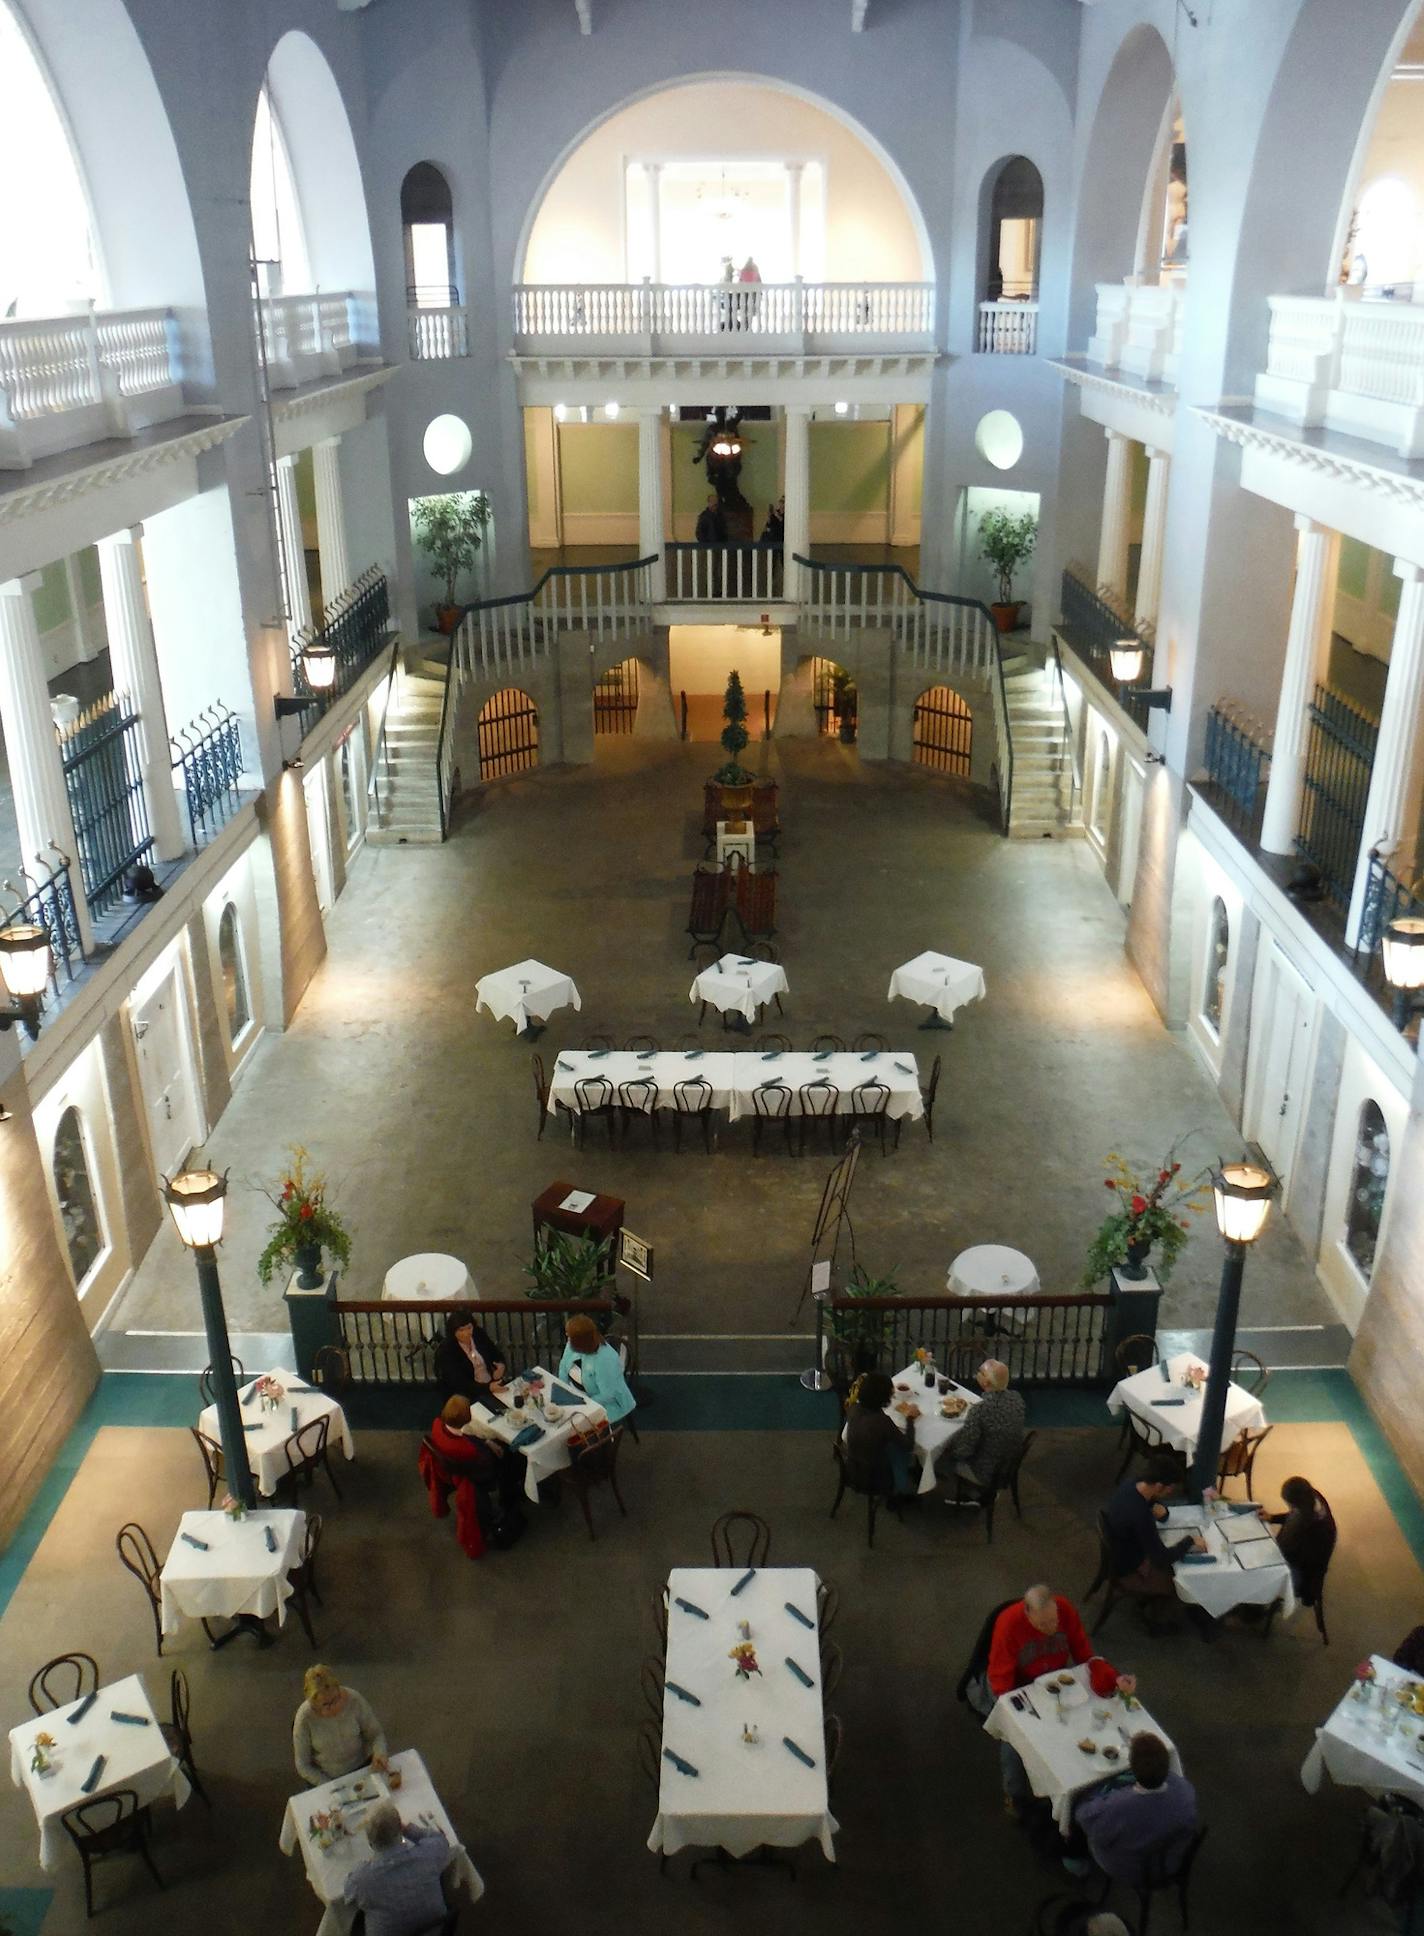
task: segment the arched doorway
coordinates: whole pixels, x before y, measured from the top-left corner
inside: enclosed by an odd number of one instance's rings
[[[531,697],[519,688],[505,688],[493,695],[480,710],[477,725],[480,777],[482,781],[503,777],[539,766],[539,730],[538,711]]]
[[[736,671],[741,681],[747,710],[745,725],[753,742],[770,732],[780,693],[781,637],[780,627],[739,625],[674,625],[669,628],[669,679],[685,740],[716,742],[724,729],[724,696],[731,673]]]
[[[972,762],[973,718],[967,702],[953,688],[938,685],[923,692],[915,703],[912,734],[912,760],[935,771],[969,778]]]
[[[857,693],[855,683],[845,668],[829,658],[817,657],[812,660],[813,701],[818,736],[843,738],[848,744],[854,742],[857,723]]]
[[[594,730],[596,734],[631,735],[634,729],[639,697],[638,662],[634,656],[604,670],[595,683],[593,695],[594,707]]]

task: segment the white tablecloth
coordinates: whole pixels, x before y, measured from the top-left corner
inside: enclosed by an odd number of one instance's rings
[[[1028,1257],[1016,1249],[996,1244],[981,1244],[966,1249],[955,1257],[949,1269],[948,1286],[953,1294],[968,1298],[986,1296],[997,1298],[1008,1296],[1036,1294],[1040,1287],[1036,1268]]]
[[[454,1831],[419,1753],[409,1749],[391,1757],[391,1766],[401,1772],[401,1787],[393,1793],[379,1774],[349,1775],[289,1798],[278,1842],[286,1856],[300,1846],[311,1887],[326,1909],[317,1936],[348,1936],[356,1911],[340,1900],[352,1872],[372,1854],[363,1831],[366,1815],[374,1801],[385,1798],[394,1800],[405,1823],[440,1829],[453,1849],[445,1875],[468,1890],[472,1903],[484,1895],[484,1883]],[[336,1806],[354,1833],[339,1836],[327,1850],[320,1847],[308,1828],[313,1815],[328,1812]],[[355,1799],[358,1786],[369,1799]]]
[[[657,1108],[674,1109],[676,1083],[701,1077],[711,1085],[713,1108],[727,1108],[732,1091],[734,1056],[723,1052],[661,1052],[642,1055],[631,1051],[565,1051],[557,1057],[550,1079],[548,1109],[552,1114],[559,1105],[576,1112],[579,1106],[575,1086],[579,1080],[601,1077],[611,1083],[616,1104],[620,1085],[649,1075],[657,1084]]]
[[[505,969],[485,975],[476,984],[476,1013],[486,1010],[499,1019],[513,1019],[516,1031],[524,1031],[531,1017],[543,1021],[558,1008],[571,1005],[576,1010],[581,1009],[581,998],[572,978],[533,959],[528,959]]]
[[[418,1253],[399,1260],[387,1269],[383,1283],[382,1300],[397,1302],[446,1302],[474,1299],[478,1296],[465,1265],[460,1259],[441,1253]]]
[[[918,1491],[925,1493],[934,1491],[938,1479],[937,1462],[942,1451],[960,1431],[968,1415],[967,1411],[956,1418],[945,1417],[940,1410],[943,1401],[937,1389],[926,1390],[919,1367],[913,1364],[895,1374],[894,1385],[909,1384],[909,1393],[895,1391],[889,1413],[894,1416],[894,1405],[910,1401],[921,1408],[921,1416],[913,1422],[915,1455],[923,1463]],[[951,1390],[945,1397],[958,1396],[977,1405],[982,1395],[951,1382]]]
[[[1378,1684],[1371,1692],[1367,1705],[1356,1700],[1351,1689],[1320,1729],[1301,1769],[1301,1780],[1310,1793],[1316,1793],[1327,1770],[1336,1785],[1360,1787],[1376,1795],[1391,1790],[1424,1807],[1424,1719],[1401,1710],[1393,1735],[1384,1734],[1385,1710],[1380,1702]],[[1414,1678],[1381,1656],[1372,1656],[1379,1684],[1389,1689]]]
[[[1277,1558],[1269,1565],[1247,1567],[1238,1562],[1223,1528],[1234,1516],[1244,1520],[1246,1515],[1212,1515],[1196,1504],[1173,1504],[1161,1531],[1169,1545],[1186,1530],[1202,1533],[1216,1561],[1215,1565],[1177,1563],[1173,1570],[1179,1599],[1200,1606],[1217,1619],[1240,1605],[1269,1606],[1280,1597],[1282,1617],[1288,1617],[1296,1611],[1296,1600],[1288,1565]],[[1273,1546],[1269,1531],[1253,1514],[1252,1522]]]
[[[741,1569],[677,1568],[670,1573],[666,1679],[700,1698],[693,1706],[670,1691],[665,1695],[663,1744],[700,1772],[687,1777],[663,1756],[658,1813],[647,1846],[668,1855],[688,1846],[720,1847],[737,1858],[761,1846],[793,1847],[817,1838],[827,1861],[834,1861],[835,1822],[828,1807],[818,1625],[808,1628],[786,1611],[788,1601],[817,1623],[817,1575],[809,1568],[762,1568],[736,1598],[730,1592],[742,1575]],[[738,1622],[748,1621],[761,1673],[746,1681],[738,1677],[728,1651],[738,1642]],[[816,1764],[808,1768],[785,1747],[783,1737],[790,1737]],[[756,1724],[761,1743],[750,1747],[740,1738],[747,1723]],[[785,1665],[788,1656],[811,1678],[807,1687]],[[679,1597],[706,1611],[703,1620],[677,1606]]]
[[[790,1114],[796,1118],[801,1112],[799,1089],[823,1077],[839,1091],[838,1113],[850,1113],[855,1088],[870,1081],[884,1083],[890,1091],[886,1112],[891,1119],[918,1119],[924,1114],[915,1056],[905,1051],[856,1053],[741,1053],[735,1058],[734,1085],[729,1115],[731,1120],[754,1114],[752,1095],[755,1088],[777,1079],[791,1090]]]
[[[530,1368],[543,1374],[546,1399],[555,1403],[563,1415],[556,1424],[526,1401],[522,1417],[511,1408],[500,1414],[477,1400],[471,1409],[490,1425],[495,1434],[507,1444],[532,1422],[543,1426],[543,1438],[521,1449],[526,1465],[525,1496],[538,1504],[538,1484],[571,1465],[568,1443],[576,1416],[596,1424],[608,1416],[601,1404],[579,1393],[575,1381],[559,1382],[543,1367]],[[562,1391],[579,1395],[576,1409],[554,1398],[553,1387],[558,1382]]]
[[[899,997],[933,1007],[943,1020],[950,1021],[957,1009],[987,995],[983,969],[929,949],[895,970],[890,980],[887,1001]]]
[[[1058,1718],[1058,1706],[1045,1677],[1017,1695],[1025,1703],[1020,1711],[1011,1704],[1015,1696],[1001,1696],[983,1725],[988,1734],[1011,1745],[1021,1756],[1035,1796],[1052,1801],[1055,1824],[1066,1837],[1070,1829],[1073,1797],[1082,1790],[1126,1768],[1131,1736],[1144,1731],[1157,1734],[1169,1748],[1172,1771],[1181,1772],[1180,1758],[1168,1735],[1141,1705],[1129,1710],[1118,1695],[1099,1699],[1091,1694],[1087,1664],[1071,1669],[1079,1686],[1089,1695],[1087,1701],[1064,1709],[1062,1723]],[[1077,1744],[1090,1736],[1100,1744],[1112,1744],[1121,1750],[1118,1761],[1109,1763],[1100,1752],[1087,1756]],[[1096,1712],[1107,1710],[1107,1720],[1095,1719]]]
[[[324,1415],[330,1415],[329,1444],[340,1444],[349,1460],[354,1458],[354,1441],[342,1408],[335,1401],[314,1390],[292,1389],[292,1373],[277,1368],[268,1374],[283,1386],[285,1395],[275,1410],[263,1407],[256,1397],[240,1405],[249,1463],[260,1495],[270,1497],[289,1471],[285,1447],[295,1431]],[[205,1408],[198,1419],[199,1430],[214,1441],[220,1441],[220,1427],[216,1405]],[[255,1379],[239,1388],[240,1402],[255,1391]],[[298,1424],[294,1429],[290,1417],[295,1406]]]
[[[707,1002],[721,1013],[740,1012],[748,1022],[754,1021],[760,1008],[777,996],[788,992],[789,986],[784,969],[779,964],[728,953],[696,976],[689,992],[689,1000],[694,1003]]]
[[[1124,1404],[1139,1418],[1155,1427],[1168,1446],[1190,1457],[1195,1453],[1205,1390],[1194,1391],[1182,1382],[1187,1367],[1206,1369],[1203,1361],[1190,1352],[1175,1354],[1168,1362],[1171,1383],[1164,1382],[1159,1366],[1151,1366],[1119,1382],[1108,1395],[1107,1406],[1115,1416]],[[1258,1430],[1266,1424],[1266,1414],[1258,1399],[1233,1382],[1228,1388],[1222,1435],[1223,1450],[1243,1429]],[[1183,1399],[1186,1403],[1161,1407],[1159,1399]]]
[[[160,1576],[162,1629],[166,1635],[176,1632],[181,1618],[232,1618],[245,1613],[264,1618],[275,1612],[280,1626],[285,1623],[286,1605],[292,1591],[286,1574],[300,1563],[306,1516],[301,1511],[264,1508],[253,1511],[237,1522],[218,1510],[185,1512]],[[273,1528],[277,1551],[269,1552],[263,1532],[266,1526]],[[184,1532],[206,1542],[208,1551],[195,1548],[182,1538]]]
[[[66,1718],[77,1711],[79,1701],[25,1722],[10,1731],[12,1782],[27,1790],[40,1827],[40,1865],[49,1872],[57,1868],[66,1837],[58,1818],[69,1808],[122,1787],[134,1790],[142,1807],[171,1792],[177,1807],[186,1803],[191,1789],[177,1762],[169,1753],[140,1675],[135,1674],[101,1688],[98,1699],[78,1722]],[[43,1777],[30,1770],[33,1740],[42,1731],[55,1740],[54,1773]],[[106,1764],[92,1793],[87,1796],[81,1790],[99,1754],[105,1755]],[[147,1717],[149,1726],[134,1726],[111,1720],[114,1711]]]

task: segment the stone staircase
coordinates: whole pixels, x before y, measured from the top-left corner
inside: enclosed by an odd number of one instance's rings
[[[1069,837],[1082,835],[1081,800],[1073,798],[1071,755],[1067,740],[1067,728],[1053,675],[1026,656],[1005,656],[1003,667],[1013,754],[1013,781],[1009,833],[1011,838]]]
[[[440,722],[448,667],[443,660],[425,656],[416,648],[404,658],[387,711],[382,744],[377,753],[378,810],[374,805],[367,831],[367,840],[376,845],[439,844],[441,837],[438,795],[438,757]]]

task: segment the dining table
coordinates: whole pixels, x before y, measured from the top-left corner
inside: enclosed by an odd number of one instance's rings
[[[284,1624],[292,1589],[288,1575],[300,1562],[306,1527],[305,1514],[299,1510],[260,1508],[235,1518],[220,1510],[185,1511],[160,1574],[161,1627],[165,1635],[176,1633],[183,1619],[229,1618],[247,1623],[260,1622],[275,1614],[279,1627]]]
[[[780,1008],[779,997],[789,992],[789,982],[781,964],[729,953],[696,975],[689,991],[689,1002],[710,1005],[722,1014],[738,1013],[748,1025],[754,1021],[760,1008],[775,1000]]]
[[[893,971],[886,1000],[901,998],[930,1007],[932,1013],[929,1023],[920,1026],[951,1025],[957,1009],[986,996],[985,977],[980,967],[933,950],[926,950]]]
[[[525,1464],[525,1495],[532,1503],[539,1503],[539,1485],[571,1465],[570,1440],[574,1430],[606,1421],[608,1413],[599,1403],[582,1393],[572,1379],[564,1382],[539,1365],[525,1370],[506,1391],[523,1395],[524,1405],[490,1405],[481,1400],[472,1401],[471,1411],[484,1430],[470,1436],[489,1435],[522,1454]],[[527,1396],[533,1379],[539,1380],[545,1405],[537,1405]]]
[[[1297,1602],[1289,1566],[1280,1555],[1276,1542],[1255,1507],[1219,1500],[1210,1506],[1181,1501],[1171,1503],[1161,1527],[1162,1536],[1169,1544],[1189,1530],[1206,1541],[1206,1555],[1185,1555],[1172,1566],[1177,1595],[1182,1601],[1200,1606],[1215,1619],[1241,1606],[1271,1607],[1279,1602],[1278,1612],[1288,1619],[1296,1610]]]
[[[719,1849],[738,1859],[763,1847],[794,1848],[816,1839],[827,1861],[834,1862],[837,1825],[829,1806],[819,1642],[818,1578],[805,1567],[676,1567],[667,1578],[668,1620],[658,1810],[647,1846],[666,1856],[688,1847]],[[755,1671],[743,1677],[732,1654],[744,1641],[754,1649]]]
[[[984,1243],[969,1247],[957,1254],[949,1268],[947,1283],[952,1294],[965,1298],[988,1297],[995,1299],[1036,1294],[1041,1287],[1036,1267],[1028,1256],[1015,1248],[997,1243]]]
[[[892,1399],[885,1412],[899,1425],[898,1406],[911,1403],[919,1409],[920,1416],[913,1421],[914,1453],[921,1466],[918,1493],[933,1493],[941,1476],[938,1467],[942,1454],[962,1429],[972,1408],[980,1402],[983,1394],[946,1379],[948,1390],[942,1394],[938,1388],[939,1373],[932,1388],[926,1388],[921,1367],[914,1362],[894,1375]]]
[[[533,1022],[543,1022],[560,1007],[571,1006],[578,1011],[582,1006],[580,994],[571,976],[531,958],[482,976],[476,983],[476,1013],[487,1011],[497,1019],[512,1019],[516,1033],[525,1033]]]
[[[710,1107],[726,1110],[732,1094],[735,1058],[730,1052],[696,1050],[682,1051],[563,1050],[557,1057],[549,1079],[548,1112],[554,1114],[560,1107],[576,1115],[581,1107],[577,1086],[581,1080],[605,1079],[610,1085],[615,1104],[622,1085],[649,1077],[656,1085],[656,1107],[663,1110],[676,1107],[676,1084],[702,1078],[711,1088]]]
[[[350,1936],[357,1909],[344,1898],[352,1873],[372,1855],[364,1833],[365,1818],[378,1802],[389,1799],[397,1803],[403,1823],[439,1830],[451,1848],[444,1874],[448,1883],[465,1889],[473,1903],[484,1895],[484,1882],[455,1831],[418,1751],[406,1750],[391,1756],[388,1764],[401,1778],[394,1789],[386,1776],[367,1768],[293,1795],[285,1806],[278,1847],[288,1857],[300,1848],[309,1884],[324,1908],[316,1936]]]
[[[789,1114],[794,1118],[802,1115],[801,1088],[829,1084],[837,1090],[835,1114],[850,1114],[855,1107],[855,1091],[866,1083],[883,1084],[889,1091],[885,1109],[890,1120],[918,1120],[924,1111],[916,1058],[908,1051],[748,1052],[735,1057],[729,1117],[733,1121],[754,1112],[753,1091],[772,1085],[790,1090]]]
[[[1326,1721],[1315,1732],[1315,1739],[1301,1767],[1301,1781],[1309,1793],[1317,1793],[1327,1772],[1335,1785],[1360,1788],[1376,1796],[1388,1792],[1400,1794],[1424,1808],[1424,1719],[1395,1698],[1403,1689],[1420,1687],[1420,1680],[1381,1655],[1371,1655],[1373,1679],[1363,1684],[1357,1677]]]
[[[1189,1370],[1206,1374],[1207,1366],[1195,1353],[1182,1352],[1119,1381],[1106,1396],[1108,1410],[1116,1416],[1124,1406],[1159,1435],[1166,1446],[1190,1458],[1194,1455],[1201,1422],[1205,1385],[1186,1382]],[[1221,1440],[1224,1448],[1243,1430],[1258,1430],[1267,1423],[1265,1409],[1254,1395],[1232,1381],[1228,1386]]]
[[[1024,1687],[1000,1697],[983,1724],[986,1734],[1011,1746],[1023,1761],[1034,1795],[1051,1803],[1054,1822],[1065,1838],[1071,1830],[1073,1799],[1084,1790],[1126,1770],[1132,1737],[1141,1732],[1155,1733],[1168,1749],[1172,1771],[1181,1773],[1181,1759],[1169,1736],[1134,1695],[1131,1705],[1118,1693],[1099,1698],[1092,1693],[1087,1662],[1061,1673],[1045,1675]],[[1091,1753],[1079,1744],[1092,1742]]]
[[[288,1444],[299,1431],[322,1416],[329,1417],[328,1441],[341,1446],[348,1461],[355,1458],[354,1440],[343,1409],[337,1402],[301,1381],[292,1372],[277,1368],[264,1375],[281,1388],[282,1396],[274,1406],[260,1396],[256,1377],[239,1387],[239,1402],[249,1463],[259,1495],[270,1498],[291,1469],[287,1454]],[[198,1429],[211,1440],[220,1442],[221,1432],[216,1404],[206,1407],[199,1415]]]
[[[164,1737],[141,1674],[134,1673],[9,1730],[12,1782],[27,1792],[39,1825],[39,1861],[45,1871],[57,1870],[66,1838],[60,1819],[68,1809],[122,1788],[133,1791],[141,1808],[169,1794],[180,1808],[189,1798],[190,1785]],[[38,1735],[49,1735],[56,1745],[48,1751],[49,1771],[42,1774],[31,1765]]]

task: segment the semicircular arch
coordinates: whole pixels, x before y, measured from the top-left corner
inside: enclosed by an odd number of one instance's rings
[[[1093,120],[1077,196],[1078,213],[1073,250],[1073,291],[1069,341],[1078,344],[1092,335],[1098,282],[1118,282],[1135,269],[1145,195],[1161,140],[1164,119],[1177,87],[1171,54],[1156,28],[1140,23],[1125,35],[1106,74]]]
[[[272,47],[264,77],[284,137],[301,208],[307,257],[315,286],[323,290],[374,292],[375,276],[367,202],[356,146],[342,93],[324,53],[309,34],[291,28]]]

